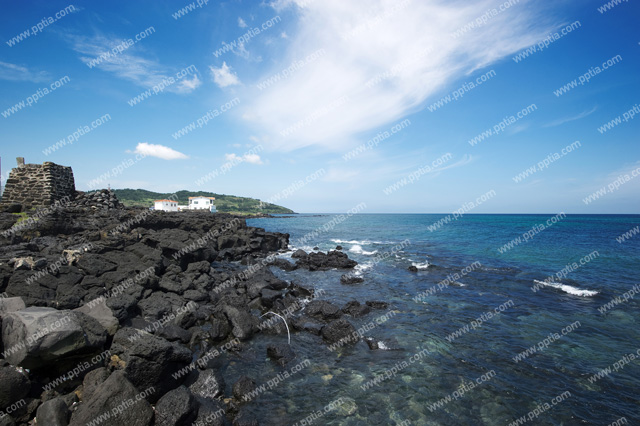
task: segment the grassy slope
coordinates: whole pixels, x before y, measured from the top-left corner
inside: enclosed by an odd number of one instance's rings
[[[182,190],[175,193],[178,203],[182,205],[188,205],[188,197],[201,196],[211,196],[216,198],[215,203],[216,207],[219,212],[241,213],[260,213],[283,214],[295,213],[293,211],[284,207],[273,204],[265,203],[262,209],[259,207],[260,201],[256,199],[250,198],[199,191],[198,192]],[[158,193],[141,189],[114,189],[115,194],[122,203],[128,206],[137,206],[152,207],[154,200],[170,198],[174,194],[168,193]]]

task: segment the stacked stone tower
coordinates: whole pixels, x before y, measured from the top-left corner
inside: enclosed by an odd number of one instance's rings
[[[50,162],[46,162],[42,164],[25,164],[23,157],[17,157],[17,168],[12,169],[6,183],[2,197],[1,205],[20,204],[25,208],[34,207],[49,206],[59,201],[72,200],[76,194],[74,177],[71,167],[66,167]]]

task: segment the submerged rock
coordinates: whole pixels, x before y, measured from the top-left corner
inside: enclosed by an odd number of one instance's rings
[[[276,344],[272,344],[268,345],[267,350],[267,356],[279,364],[284,367],[289,362],[296,358],[296,355],[289,344],[283,343]]]
[[[232,391],[235,399],[240,402],[244,402],[243,396],[252,393],[256,388],[256,383],[250,378],[246,376],[242,376],[233,386]]]
[[[365,304],[373,309],[385,309],[388,307],[388,303],[387,302],[379,301],[366,301]]]

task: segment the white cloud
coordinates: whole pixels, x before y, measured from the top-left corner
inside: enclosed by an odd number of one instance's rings
[[[229,154],[225,154],[225,158],[227,162],[237,163],[242,162],[246,162],[252,164],[263,164],[261,157],[257,154],[244,154],[243,156],[239,156],[234,153]]]
[[[561,125],[565,123],[581,119],[590,115],[596,111],[598,107],[593,107],[591,110],[585,111],[575,116],[567,117],[556,120],[545,125],[542,127],[553,127]]]
[[[155,144],[151,144],[144,142],[142,143],[138,143],[134,152],[134,153],[149,156],[155,157],[167,160],[186,159],[190,157],[173,149],[162,145]]]
[[[189,80],[186,76],[184,79],[180,80],[176,87],[176,91],[179,93],[189,93],[193,91],[202,84],[197,74],[194,74],[193,78]]]
[[[423,108],[427,100],[470,73],[493,63],[534,43],[548,34],[551,26],[546,24],[552,15],[549,9],[536,12],[537,4],[524,0],[456,39],[451,34],[485,14],[488,9],[497,8],[505,0],[483,0],[470,3],[435,0],[408,1],[386,0],[371,0],[364,12],[361,4],[336,0],[310,1],[306,0],[279,0],[270,4],[276,8],[295,7],[302,23],[288,39],[286,51],[280,61],[255,80],[261,81],[296,61],[324,47],[326,54],[278,83],[278,90],[259,91],[253,85],[247,84],[243,115],[261,131],[261,136],[270,136],[271,146],[286,151],[313,145],[329,149],[340,150],[360,132],[372,130]],[[316,117],[290,136],[283,136],[280,132],[312,116]],[[343,97],[350,101],[319,116],[315,112]],[[367,82],[386,73],[385,77],[378,84],[367,86]],[[390,71],[399,64],[407,64],[395,73]]]
[[[50,78],[48,73],[44,71],[33,71],[23,66],[0,61],[0,79],[5,80],[14,81],[47,82]]]
[[[238,17],[238,26],[241,28],[246,28],[247,26],[246,22],[240,17]]]
[[[228,86],[241,84],[236,74],[234,74],[229,66],[224,61],[222,66],[223,67],[217,68],[210,66],[211,73],[212,71],[214,81],[219,87],[223,88]]]
[[[244,161],[245,161],[252,164],[262,164],[262,161],[259,155],[257,154],[245,154],[243,157]]]

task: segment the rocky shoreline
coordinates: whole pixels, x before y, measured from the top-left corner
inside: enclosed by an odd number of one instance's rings
[[[374,309],[387,308],[383,302],[351,302],[342,308],[316,297],[315,291],[278,278],[269,270],[272,265],[288,271],[302,267],[311,271],[336,268],[350,271],[357,263],[338,250],[325,253],[294,252],[295,264],[274,255],[287,249],[289,235],[246,226],[244,218],[200,212],[172,213],[125,208],[106,190],[97,195],[80,196],[17,223],[19,215],[0,212],[0,317],[2,329],[0,364],[0,426],[22,424],[55,425],[257,425],[261,422],[246,411],[258,378],[243,377],[231,386],[227,386],[219,356],[241,356],[246,341],[259,332],[283,334],[283,343],[269,346],[265,355],[284,369],[296,356],[284,338],[289,330],[278,316],[286,318],[293,331],[317,334],[329,346],[356,342],[361,337],[346,317],[364,315]]]

